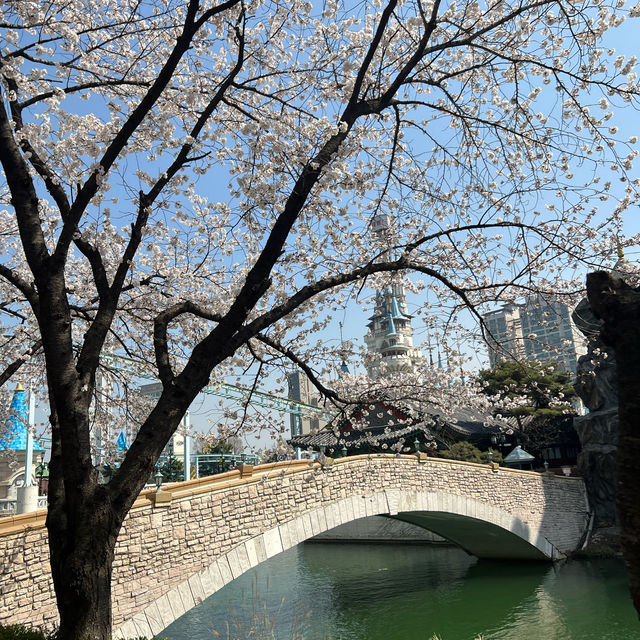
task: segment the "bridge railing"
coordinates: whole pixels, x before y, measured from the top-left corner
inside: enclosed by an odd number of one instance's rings
[[[17,509],[17,499],[6,498],[4,499],[0,499],[0,517],[8,516],[16,514]],[[46,495],[38,497],[38,502],[37,509],[47,509],[48,499]]]
[[[304,473],[322,466],[319,462],[308,460],[276,461],[275,462],[254,466],[241,464],[235,469],[218,474],[179,482],[162,484],[160,493],[166,494],[165,498],[180,498],[205,492],[220,490],[265,476],[286,475]],[[339,465],[353,463],[363,459],[382,458],[415,460],[418,464],[459,465],[481,468],[488,473],[514,474],[540,477],[544,475],[537,472],[440,458],[428,458],[422,454],[362,454],[362,455],[326,460],[325,465]],[[19,529],[44,527],[47,510],[39,510],[28,514],[12,515],[0,519],[0,536]],[[142,490],[131,509],[147,508],[151,505],[159,503],[156,487]],[[580,478],[557,476],[549,473],[557,482],[583,480]]]

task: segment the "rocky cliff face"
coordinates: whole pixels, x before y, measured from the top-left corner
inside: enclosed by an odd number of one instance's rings
[[[574,426],[581,442],[582,450],[578,458],[578,467],[585,480],[591,508],[595,515],[595,528],[611,527],[616,524],[616,458],[618,438],[618,398],[616,380],[616,363],[613,351],[605,346],[600,338],[600,329],[603,323],[594,314],[587,300],[583,299],[572,314],[573,322],[588,339],[588,352],[579,359],[575,390],[589,410],[589,414],[574,418]]]

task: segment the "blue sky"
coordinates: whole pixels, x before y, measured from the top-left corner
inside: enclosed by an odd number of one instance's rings
[[[363,306],[352,302],[334,316],[330,325],[323,333],[324,342],[335,347],[336,351],[340,349],[341,334],[343,339],[362,345],[368,317],[371,312],[371,303]],[[637,25],[629,19],[621,28],[609,33],[605,46],[616,50],[617,53],[628,57],[637,54]],[[619,132],[616,137],[622,141],[640,134],[638,111],[631,107],[616,110],[611,123],[619,126]],[[466,352],[471,359],[466,367],[470,369],[482,368],[488,365],[488,360],[484,346],[476,344],[467,346]],[[627,238],[640,232],[640,214],[636,208],[626,211],[624,218],[624,231]],[[194,407],[192,414],[192,422],[197,426],[207,419],[211,404],[210,400],[203,400],[200,407]],[[415,344],[421,346],[428,340],[428,331],[420,318],[416,318],[413,323]],[[424,296],[408,293],[408,303],[409,313],[414,313],[424,305]],[[636,259],[640,260],[640,247],[631,247],[626,250],[627,257],[632,260]],[[601,215],[606,215],[608,206],[613,207],[613,199],[600,205]],[[362,290],[359,295],[361,300],[372,297],[373,291]],[[357,369],[358,363],[349,362],[351,369]],[[466,319],[465,326],[472,327],[472,322]],[[434,347],[435,338],[431,335],[431,343]]]
[[[371,303],[361,307],[353,301],[333,317],[330,327],[322,333],[325,344],[334,345],[337,352],[340,346],[341,334],[340,329],[342,325],[342,337],[346,340],[362,345],[368,316],[371,312]],[[606,46],[616,49],[619,54],[630,56],[636,54],[637,44],[637,27],[629,20],[624,26],[610,33]],[[622,141],[633,135],[638,135],[638,112],[631,108],[618,110],[613,121],[620,129],[618,136]],[[192,413],[192,421],[194,425],[204,427],[211,411],[211,399],[207,398],[195,403]],[[214,190],[216,186],[225,187],[228,178],[223,174],[214,173],[202,178],[198,185],[205,190],[210,190],[212,199],[216,197]],[[630,236],[640,232],[640,218],[636,209],[627,212],[624,221],[625,233]],[[427,340],[427,332],[421,319],[417,318],[413,322],[415,342],[418,346]],[[469,367],[480,367],[486,365],[486,354],[482,348],[474,349],[469,348],[468,353],[478,353],[470,363]],[[424,305],[424,297],[409,293],[408,298],[409,313],[414,313]],[[640,248],[626,251],[629,258],[640,257]],[[78,101],[79,107],[85,111],[93,107],[92,102],[83,103]],[[364,290],[359,294],[361,299],[373,296],[373,291]],[[602,212],[606,214],[606,203],[601,206]],[[352,370],[358,364],[351,362]],[[432,345],[436,338],[432,337]],[[469,327],[472,323],[465,322]],[[261,389],[266,392],[271,389]]]

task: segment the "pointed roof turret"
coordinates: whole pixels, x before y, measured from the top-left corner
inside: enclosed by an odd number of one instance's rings
[[[399,304],[397,299],[395,295],[392,295],[391,300],[391,308],[390,312],[393,319],[409,319],[405,314],[401,312]]]
[[[27,447],[28,409],[27,395],[21,384],[18,384],[14,393],[10,406],[10,415],[5,421],[5,426],[6,430],[5,437],[0,437],[0,448],[16,451],[24,451]],[[39,443],[34,442],[34,450],[44,451],[44,448]]]
[[[397,333],[394,322],[392,314],[388,313],[387,316],[387,336],[393,336],[397,335]]]

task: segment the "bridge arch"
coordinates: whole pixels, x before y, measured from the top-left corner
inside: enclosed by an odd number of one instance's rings
[[[587,528],[589,512],[583,480],[426,457],[422,454],[401,456],[380,454],[344,458],[321,465],[306,461],[285,462],[238,469],[218,476],[193,480],[163,488],[160,493],[150,490],[142,493],[124,522],[116,547],[112,584],[114,629],[117,636],[154,636],[197,603],[256,564],[304,540],[350,521],[378,514],[412,522],[440,534],[479,556],[554,559],[577,549]],[[45,511],[0,519],[0,556],[3,560],[3,587],[0,591],[0,624],[25,623],[51,629],[56,624],[57,612],[49,564]]]
[[[417,490],[382,490],[374,493],[349,496],[301,514],[263,532],[258,533],[219,556],[210,565],[186,579],[130,619],[116,630],[115,637],[153,636],[159,634],[162,630],[230,582],[262,562],[304,541],[340,525],[365,517],[384,515],[420,526],[441,535],[477,557],[510,558],[552,561],[566,556],[538,530],[518,516],[475,498],[439,491]]]

